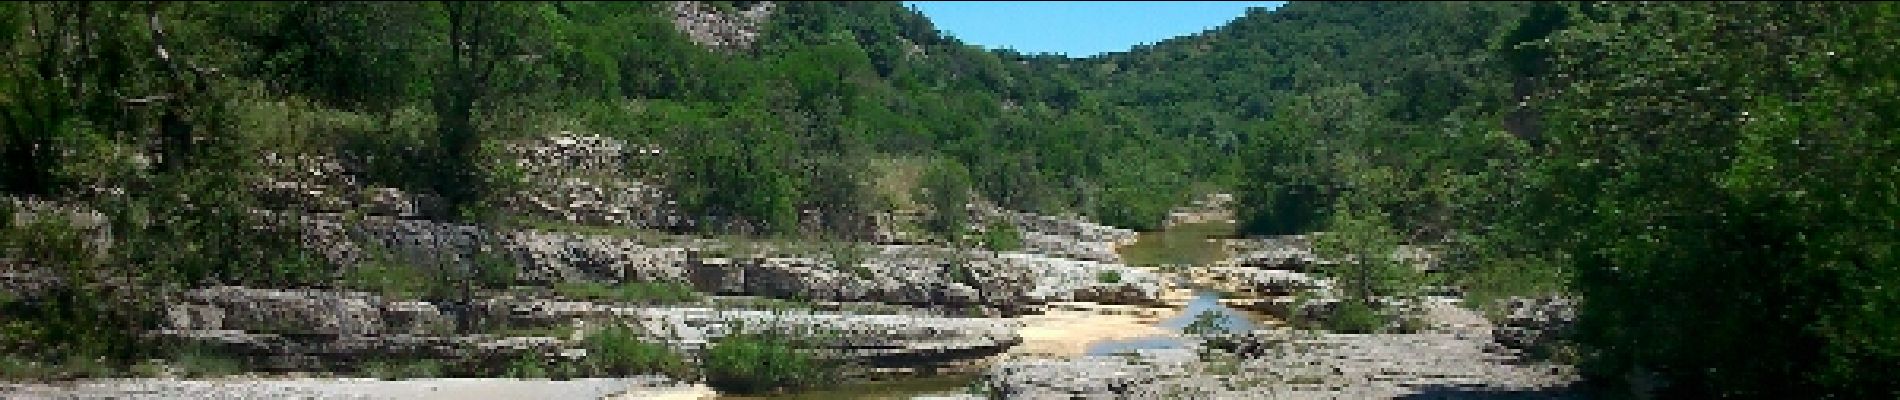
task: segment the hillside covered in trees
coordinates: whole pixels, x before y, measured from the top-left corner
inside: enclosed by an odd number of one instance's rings
[[[1497,315],[1500,300],[1530,296],[1576,300],[1576,322],[1529,357],[1578,367],[1595,394],[1655,390],[1662,398],[1900,397],[1900,267],[1900,58],[1900,6],[1890,3],[1293,2],[1273,10],[1257,9],[1205,32],[1086,59],[979,49],[938,31],[925,16],[896,2],[33,2],[0,4],[0,223],[0,379],[128,376],[142,359],[204,357],[156,331],[178,323],[166,306],[215,287],[362,291],[444,306],[461,334],[477,331],[475,303],[533,290],[643,304],[676,303],[729,292],[796,303],[848,297],[810,277],[935,290],[924,297],[846,299],[891,304],[967,302],[971,313],[1009,315],[1023,298],[1153,304],[1161,297],[1130,288],[1190,273],[1123,266],[1113,250],[1130,235],[1164,228],[1170,210],[1213,193],[1235,193],[1239,232],[1256,240],[1309,237],[1322,265],[1305,270],[1331,283],[1300,297],[1336,297],[1336,305],[1281,316],[1307,330],[1392,334],[1415,331],[1416,301],[1448,290],[1472,308]],[[683,361],[645,335],[610,328],[583,343],[594,352],[625,355],[568,365],[532,360],[437,374],[575,376],[660,372],[751,392],[823,382],[792,340],[759,333]],[[576,272],[650,262],[675,275],[621,272],[604,285],[530,273],[548,257],[516,242],[548,231],[688,249],[675,264],[636,257],[572,265]],[[347,258],[321,233],[379,225],[444,242],[478,236],[442,261],[394,250],[407,239],[384,240]],[[706,284],[706,266],[748,258],[810,286]],[[1087,289],[1021,288],[1024,257],[1047,269],[1076,268]],[[598,163],[537,162],[531,150],[591,144],[617,152]],[[947,254],[921,279],[889,256],[914,246]],[[1428,272],[1394,254],[1423,248],[1439,261]],[[818,267],[772,265],[798,255],[823,260]]]
[[[1896,109],[1888,98],[1896,83],[1893,4],[1725,3],[1540,3],[1527,5],[1452,3],[1293,3],[1274,11],[1255,13],[1213,31],[1095,60],[1085,74],[1107,101],[1151,115],[1161,132],[1236,141],[1245,171],[1237,183],[1247,230],[1267,234],[1329,231],[1372,239],[1354,244],[1443,244],[1462,272],[1454,280],[1472,296],[1494,291],[1559,290],[1584,299],[1575,338],[1584,367],[1607,381],[1643,373],[1660,375],[1670,397],[1805,397],[1826,393],[1849,398],[1891,397],[1896,376],[1876,366],[1896,360],[1894,282],[1900,267],[1892,255],[1896,228]]]

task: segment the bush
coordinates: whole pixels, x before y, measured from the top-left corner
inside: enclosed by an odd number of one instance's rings
[[[1098,272],[1097,278],[1098,282],[1106,284],[1116,284],[1121,283],[1121,275],[1119,271],[1110,270]]]
[[[1357,301],[1344,301],[1336,305],[1321,325],[1326,329],[1342,333],[1375,333],[1381,331],[1387,324],[1387,319],[1366,303]]]
[[[1191,335],[1205,335],[1222,333],[1228,331],[1229,317],[1217,310],[1210,309],[1195,315],[1194,320],[1182,328],[1183,333]]]
[[[584,373],[598,375],[620,376],[655,373],[660,373],[675,377],[687,376],[685,364],[679,356],[670,349],[660,344],[645,342],[636,337],[630,328],[616,324],[589,335],[583,340],[588,355],[583,364]]]
[[[506,288],[515,284],[520,268],[512,261],[502,257],[486,253],[475,255],[473,262],[476,267],[474,281],[478,287],[495,289]]]
[[[544,366],[545,361],[530,352],[525,352],[507,365],[505,370],[501,376],[518,379],[545,379],[549,377],[548,369]]]
[[[1326,270],[1327,275],[1333,277],[1341,289],[1342,301],[1332,312],[1324,325],[1329,329],[1346,332],[1375,332],[1391,321],[1379,305],[1387,299],[1404,301],[1417,297],[1427,278],[1408,263],[1392,257],[1400,245],[1401,235],[1391,226],[1389,216],[1379,211],[1358,211],[1348,207],[1342,207],[1333,214],[1329,225],[1330,231],[1315,238],[1314,248],[1322,258],[1341,261]]]
[[[719,339],[708,349],[703,367],[708,384],[722,392],[752,394],[815,386],[829,377],[831,368],[812,356],[803,352],[791,341],[781,337],[758,335],[733,335]]]
[[[1014,225],[998,222],[990,223],[980,239],[984,248],[994,251],[1012,251],[1021,249],[1023,245],[1022,234]]]
[[[366,291],[394,299],[416,299],[446,296],[452,292],[437,270],[386,260],[375,260],[348,269],[343,273],[342,286],[349,289]]]
[[[869,279],[873,277],[873,271],[863,265],[874,249],[868,247],[858,243],[848,242],[827,242],[822,245],[822,250],[835,265],[861,279]]]
[[[1501,258],[1478,261],[1472,269],[1455,271],[1452,279],[1464,289],[1465,304],[1473,305],[1495,321],[1499,316],[1498,301],[1512,297],[1533,297],[1568,293],[1570,278],[1563,265],[1536,258]]]
[[[361,368],[363,375],[379,379],[396,380],[439,377],[447,374],[447,366],[442,361],[430,359],[417,359],[404,361],[397,360],[391,361],[380,360],[367,362]]]
[[[171,360],[183,376],[193,378],[221,377],[238,374],[245,370],[244,360],[225,354],[221,354],[218,350],[201,345],[186,345],[173,352],[171,356]]]
[[[976,277],[969,267],[967,267],[962,261],[952,263],[949,267],[948,274],[952,282],[961,283],[967,285],[976,286],[977,281]]]
[[[925,228],[931,233],[953,240],[960,238],[967,228],[969,216],[965,209],[971,198],[971,179],[968,170],[961,164],[953,160],[945,159],[932,164],[919,178],[919,183],[912,197],[930,209],[929,217],[924,221]]]

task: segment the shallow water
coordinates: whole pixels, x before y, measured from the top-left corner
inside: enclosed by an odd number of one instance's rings
[[[1183,348],[1187,343],[1178,335],[1201,314],[1210,311],[1221,317],[1220,329],[1236,332],[1251,330],[1264,321],[1254,316],[1221,304],[1219,294],[1212,291],[1200,291],[1178,311],[1153,324],[1161,334],[1128,337],[1125,332],[1102,332],[1098,329],[1060,329],[1064,341],[1073,340],[1078,344],[1086,343],[1085,355],[1108,355],[1143,349]],[[1127,263],[1133,265],[1185,264],[1198,265],[1212,263],[1228,256],[1222,246],[1208,239],[1231,235],[1235,228],[1234,223],[1209,223],[1183,224],[1166,231],[1142,233],[1135,243],[1118,250]],[[836,387],[779,395],[753,397],[725,395],[718,399],[770,399],[783,400],[824,399],[907,399],[914,396],[941,395],[964,393],[979,377],[974,374],[905,378],[883,381],[845,384]],[[1120,336],[1080,337],[1112,333],[1124,333]],[[1129,318],[1125,316],[1115,316],[1116,322]],[[1124,328],[1109,328],[1118,331]]]
[[[1185,348],[1186,342],[1176,335],[1193,322],[1203,313],[1212,312],[1220,316],[1218,327],[1225,332],[1243,332],[1252,330],[1259,322],[1253,316],[1241,311],[1230,308],[1220,303],[1218,293],[1202,290],[1178,314],[1160,321],[1157,325],[1169,331],[1169,335],[1147,336],[1127,339],[1098,341],[1090,345],[1087,351],[1087,355],[1110,355],[1142,349],[1162,349]]]
[[[1222,245],[1207,239],[1232,236],[1236,228],[1234,223],[1216,222],[1205,223],[1181,224],[1164,231],[1148,232],[1140,233],[1135,243],[1119,248],[1118,252],[1128,265],[1156,265],[1167,264],[1200,265],[1213,263],[1226,257],[1227,253]]]

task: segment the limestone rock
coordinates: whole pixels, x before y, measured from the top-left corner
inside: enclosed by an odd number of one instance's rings
[[[1547,344],[1567,333],[1575,325],[1577,303],[1572,299],[1564,297],[1540,297],[1534,298],[1514,297],[1498,301],[1505,311],[1494,332],[1495,339],[1499,344],[1511,349],[1526,350]]]
[[[775,4],[771,2],[760,2],[747,9],[730,14],[721,12],[709,5],[699,1],[677,1],[671,3],[669,8],[673,14],[673,23],[676,28],[696,44],[719,50],[749,49],[759,36],[761,27],[772,14]]]
[[[185,325],[196,326],[201,325],[210,326],[210,316],[221,314],[221,323],[215,324],[226,329],[242,329],[268,332],[347,336],[373,335],[382,333],[384,326],[378,300],[372,296],[345,292],[330,292],[311,290],[276,290],[225,286],[193,290],[183,296],[192,303],[217,309],[211,313],[200,307],[185,307],[167,314],[181,314],[189,316]]]

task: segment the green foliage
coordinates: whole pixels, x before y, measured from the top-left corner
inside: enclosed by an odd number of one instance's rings
[[[38,292],[9,293],[0,297],[0,314],[8,317],[0,322],[0,355],[10,359],[7,373],[36,378],[105,377],[111,373],[109,361],[125,360],[138,354],[140,341],[129,327],[138,326],[148,317],[147,310],[121,303],[123,291],[105,285],[110,261],[94,241],[93,233],[76,227],[62,212],[30,213],[11,204],[0,204],[8,219],[0,222],[0,257],[30,265],[55,266],[46,270],[63,285],[51,285]]]
[[[983,248],[993,251],[1013,251],[1021,249],[1023,245],[1022,233],[1014,225],[1000,222],[992,222],[987,227],[980,238],[980,242]]]
[[[1191,335],[1207,335],[1227,332],[1228,317],[1218,310],[1209,309],[1195,315],[1193,320],[1182,328],[1183,333]]]
[[[970,179],[969,174],[962,164],[952,160],[940,160],[922,173],[917,191],[913,196],[929,208],[929,216],[926,220],[925,227],[928,231],[956,242],[965,231],[969,222],[969,214],[966,209],[970,199]]]
[[[834,368],[822,360],[809,354],[789,338],[767,335],[731,335],[715,340],[704,356],[703,368],[707,383],[722,392],[752,394],[817,386],[826,383]]]
[[[679,191],[682,205],[692,214],[702,216],[701,224],[720,229],[730,226],[739,233],[791,233],[797,228],[797,211],[794,206],[800,191],[790,170],[791,138],[762,119],[747,118],[726,120],[730,125],[721,125],[698,131],[697,143],[673,153],[678,157],[680,169],[673,181],[674,187]]]
[[[553,290],[556,294],[578,300],[629,302],[649,304],[672,304],[699,300],[701,294],[695,291],[691,285],[684,282],[627,282],[615,284],[583,283],[558,283],[553,286]]]
[[[1889,67],[1896,52],[1876,44],[1894,34],[1891,24],[1876,21],[1896,16],[1893,4],[1757,4],[1730,6],[1685,3],[1653,8],[1606,4],[1580,8],[1573,26],[1550,35],[1552,75],[1561,77],[1542,106],[1550,142],[1540,168],[1552,178],[1533,201],[1558,204],[1535,222],[1542,231],[1565,233],[1545,239],[1574,265],[1583,303],[1578,327],[1588,372],[1611,378],[1639,368],[1655,372],[1670,383],[1661,394],[1670,397],[1891,397],[1900,390],[1882,367],[1900,359],[1896,320],[1877,311],[1900,305],[1891,294],[1900,274],[1892,252],[1897,195],[1891,185],[1872,183],[1893,171],[1878,160],[1894,158],[1895,75]]]
[[[585,337],[584,342],[587,353],[583,368],[587,374],[597,376],[623,376],[659,373],[675,377],[685,377],[688,372],[685,364],[677,353],[661,344],[642,341],[628,327],[616,324],[591,333]]]
[[[1341,333],[1376,333],[1385,331],[1390,318],[1366,303],[1355,301],[1348,301],[1337,304],[1324,319],[1321,325],[1326,329]]]
[[[532,352],[523,352],[505,366],[501,376],[516,379],[546,379],[550,376],[546,361]]]
[[[1327,231],[1314,237],[1314,249],[1322,259],[1337,260],[1339,264],[1328,266],[1322,272],[1334,278],[1345,300],[1369,307],[1383,298],[1410,298],[1419,288],[1423,278],[1415,267],[1394,258],[1400,239],[1383,214],[1348,209],[1337,212]]]
[[[1522,258],[1487,257],[1478,259],[1480,264],[1472,268],[1459,271],[1454,281],[1463,289],[1466,304],[1473,305],[1493,317],[1498,316],[1492,308],[1497,301],[1513,297],[1539,297],[1567,293],[1571,285],[1571,277],[1566,273],[1569,269],[1547,260],[1531,257]]]
[[[492,253],[479,253],[474,255],[470,261],[475,269],[471,280],[475,286],[490,289],[503,289],[513,286],[516,282],[520,272],[519,266],[513,261]]]
[[[180,345],[169,354],[169,361],[185,377],[221,377],[245,372],[246,361],[231,355],[227,355],[204,345]]]
[[[350,289],[365,291],[393,299],[412,299],[445,298],[452,296],[454,290],[442,276],[439,268],[412,265],[385,258],[363,263],[343,271],[339,286]]]
[[[1111,225],[1147,229],[1205,185],[1233,186],[1246,233],[1289,234],[1319,231],[1328,256],[1356,260],[1331,270],[1349,298],[1335,318],[1354,331],[1385,326],[1369,299],[1405,295],[1423,281],[1387,256],[1396,244],[1442,244],[1451,276],[1473,300],[1555,291],[1583,296],[1579,341],[1587,372],[1602,378],[1645,369],[1668,378],[1667,397],[1896,397],[1896,381],[1881,366],[1900,364],[1896,253],[1895,115],[1899,115],[1893,4],[1292,3],[1272,12],[1252,12],[1214,31],[1086,60],[982,50],[937,33],[927,18],[896,3],[782,3],[752,50],[711,50],[692,43],[672,27],[660,4],[607,2],[457,3],[132,3],[35,2],[0,7],[0,192],[86,206],[105,214],[110,246],[92,246],[91,228],[11,224],[0,232],[0,252],[22,266],[52,265],[67,287],[1,301],[0,370],[11,376],[101,375],[141,352],[131,333],[152,325],[156,298],[178,288],[215,283],[286,287],[333,283],[325,266],[288,231],[251,211],[276,206],[253,196],[260,154],[339,154],[361,181],[444,198],[431,217],[493,223],[492,205],[524,176],[494,162],[499,141],[560,126],[666,148],[624,172],[666,184],[703,233],[818,234],[837,239],[863,237],[871,211],[915,205],[933,211],[928,230],[961,241],[969,222],[962,206],[976,199],[1023,211],[1082,214]],[[467,276],[449,276],[450,267],[385,263],[347,272],[337,284],[402,297],[453,297],[460,282],[496,288],[510,283],[503,263],[476,262]],[[680,291],[652,287],[587,289],[606,297],[671,301]],[[865,177],[883,159],[934,161]],[[108,292],[108,279],[130,279],[137,292]],[[1004,237],[981,237],[990,248],[1008,247]]]
[[[826,242],[820,245],[821,250],[833,264],[849,272],[861,279],[873,279],[872,271],[864,265],[877,250],[869,246],[854,242]]]
[[[947,266],[948,270],[947,273],[951,282],[961,283],[974,286],[978,281],[971,268],[968,267],[966,262],[962,260],[957,260],[952,262]]]
[[[421,379],[442,377],[446,375],[449,368],[444,362],[436,359],[417,359],[374,360],[363,363],[360,369],[361,374],[377,379],[392,380]],[[513,371],[514,362],[522,361],[518,359],[509,365]]]
[[[1097,282],[1107,284],[1117,284],[1121,283],[1122,279],[1121,273],[1119,271],[1111,270],[1099,271],[1097,277]]]
[[[340,142],[332,147],[339,157],[362,176],[368,183],[420,192],[430,189],[430,171],[416,167],[413,160],[439,157],[435,147],[430,144],[430,129],[435,123],[432,115],[415,108],[406,108],[391,111],[375,123],[361,122],[356,129],[348,129],[349,125],[319,119],[307,123],[332,129],[343,128],[340,132],[310,132],[302,136],[311,138],[334,137]],[[291,115],[315,114],[308,111]]]

